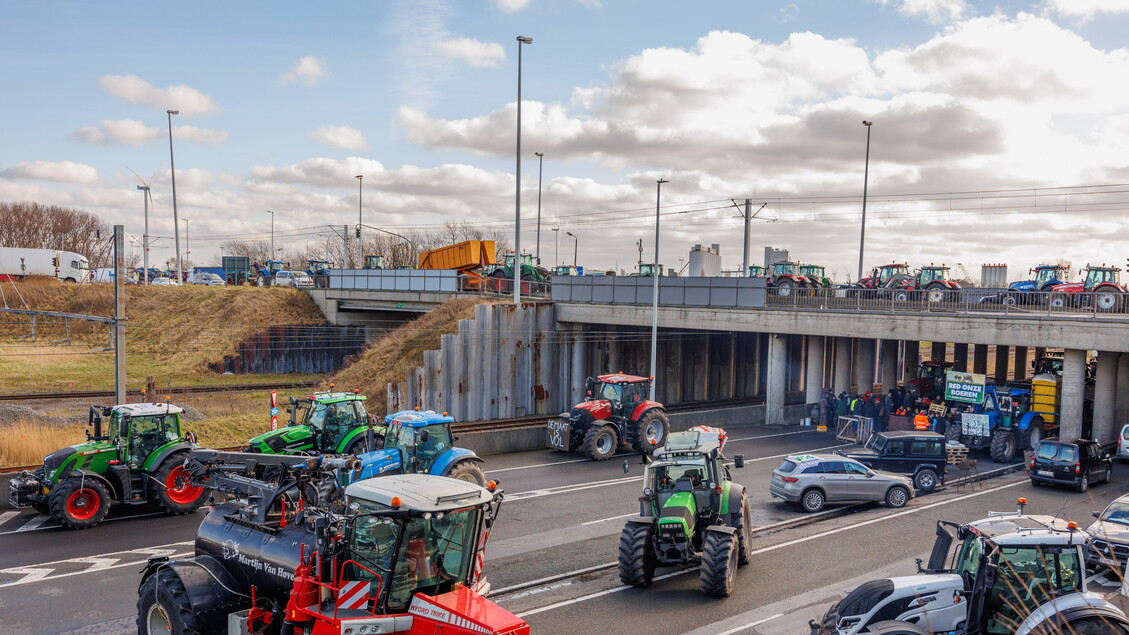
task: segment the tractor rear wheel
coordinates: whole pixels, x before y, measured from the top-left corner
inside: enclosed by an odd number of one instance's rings
[[[731,512],[730,517],[730,526],[732,526],[737,530],[738,542],[738,562],[739,566],[747,565],[750,561],[749,555],[750,549],[752,524],[751,513],[751,509],[748,497],[746,492],[742,492],[741,498],[740,509],[736,512]]]
[[[650,454],[656,449],[665,445],[670,429],[669,419],[661,409],[654,408],[644,413],[636,425],[635,441],[631,445],[637,451]]]
[[[1129,633],[1129,624],[1124,623],[1123,618],[1091,616],[1071,621],[1061,631],[1056,627],[1052,632],[1067,632],[1078,635],[1121,635]],[[1037,625],[1031,632],[1038,635],[1052,631],[1045,631]]]
[[[787,297],[792,295],[793,287],[794,285],[792,281],[784,279],[780,281],[775,285],[776,291],[776,295],[779,297]]]
[[[1104,290],[1095,292],[1093,296],[1093,302],[1098,312],[1116,312],[1121,310],[1122,306],[1121,294]]]
[[[110,494],[101,481],[93,478],[68,478],[53,489],[49,503],[50,515],[63,525],[72,529],[85,529],[99,524],[107,514],[110,504]]]
[[[1044,421],[1040,418],[1034,418],[1029,424],[1026,437],[1028,449],[1034,449],[1037,444],[1041,441],[1044,435]]]
[[[185,454],[175,453],[164,460],[149,481],[148,499],[170,515],[180,515],[189,513],[201,506],[208,492],[202,487],[191,485],[189,475],[183,465]]]
[[[714,597],[729,597],[734,589],[736,573],[738,565],[738,540],[735,534],[719,531],[707,531],[703,542],[702,559],[700,569],[700,588],[703,594]]]
[[[485,487],[487,483],[486,478],[480,466],[472,460],[463,460],[448,471],[445,476],[458,480],[469,482]]]
[[[354,456],[369,451],[365,434],[363,434],[353,441],[347,449],[346,453]],[[383,448],[383,436],[379,434],[374,433],[373,440],[374,450]]]
[[[958,442],[961,440],[962,432],[962,426],[961,422],[955,421],[950,421],[946,427],[945,432],[946,441],[953,441]]]
[[[898,302],[904,302],[909,301],[910,297],[910,292],[906,290],[898,290],[893,293],[893,299]]]
[[[928,302],[933,303],[939,303],[945,300],[945,289],[940,285],[933,285],[926,288],[926,297]]]
[[[505,294],[512,292],[512,276],[507,276],[504,270],[498,269],[491,276],[491,288],[496,292]]]
[[[996,430],[991,439],[990,452],[992,460],[1001,463],[1007,463],[1014,459],[1018,446],[1015,434],[1009,429]]]
[[[585,455],[594,460],[608,460],[614,454],[618,444],[618,436],[615,430],[609,425],[594,425],[589,427],[584,436],[583,447]]]
[[[654,525],[650,524],[627,522],[621,533],[618,557],[618,566],[620,579],[624,584],[642,588],[649,586],[652,582],[657,562],[652,540]]]
[[[137,604],[137,626],[139,635],[153,635],[169,633],[175,633],[187,635],[197,635],[205,632],[198,622],[185,586],[175,573],[167,569],[160,569],[148,578],[141,587]]]
[[[531,274],[523,274],[521,277],[521,295],[528,295],[533,292],[535,281]]]

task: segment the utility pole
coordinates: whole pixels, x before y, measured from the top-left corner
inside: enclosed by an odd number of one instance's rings
[[[126,388],[125,326],[125,314],[124,305],[125,301],[124,284],[125,269],[124,264],[124,225],[115,225],[113,241],[114,257],[114,316],[113,327],[115,375],[115,404],[125,404]]]
[[[643,242],[641,238],[637,240],[637,248],[639,253],[639,257],[637,261],[637,266],[641,269],[643,249]]]
[[[745,199],[744,225],[743,246],[743,265],[741,277],[749,277],[750,273],[749,266],[749,262],[751,207],[751,199]]]

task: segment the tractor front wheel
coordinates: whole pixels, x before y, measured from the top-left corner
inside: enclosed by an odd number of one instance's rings
[[[108,512],[110,501],[109,491],[101,481],[91,478],[70,478],[54,488],[49,504],[50,515],[63,525],[72,529],[85,529],[99,524]]]
[[[788,280],[781,280],[775,285],[777,297],[787,297],[792,295],[793,287],[794,286],[792,282]]]
[[[939,303],[945,300],[945,292],[943,287],[939,285],[935,285],[926,289],[926,298],[929,303]]]
[[[486,477],[480,466],[472,460],[465,460],[455,465],[445,475],[446,477],[473,483],[485,487],[487,483]]]
[[[1044,424],[1042,418],[1036,418],[1030,422],[1027,433],[1027,444],[1029,449],[1034,449],[1037,444],[1041,441],[1044,435]]]
[[[596,460],[606,460],[612,457],[618,445],[618,436],[615,430],[609,425],[593,425],[585,432],[583,447],[587,457]]]
[[[636,425],[636,431],[635,440],[632,445],[635,450],[644,453],[651,453],[656,449],[665,445],[670,429],[670,424],[667,416],[661,409],[655,408],[645,412]]]
[[[707,531],[703,543],[702,558],[700,570],[700,590],[706,595],[714,597],[729,597],[734,589],[736,573],[738,565],[738,542],[736,534],[719,531]]]
[[[1068,304],[1068,297],[1062,293],[1052,293],[1048,301],[1048,305],[1052,308],[1065,308]]]
[[[208,492],[202,487],[190,484],[190,477],[183,465],[185,454],[177,453],[166,458],[149,481],[149,499],[169,515],[180,515],[189,513],[201,506]]]
[[[950,421],[946,427],[945,432],[946,441],[951,441],[960,442],[962,434],[962,424],[958,421]]]
[[[654,525],[650,524],[627,522],[621,534],[618,557],[618,566],[620,579],[624,584],[642,588],[649,586],[652,582],[657,562],[652,540]]]
[[[160,569],[143,583],[139,592],[137,620],[138,635],[153,635],[169,633],[175,633],[187,635],[197,635],[204,632],[198,622],[186,589],[179,577],[169,569]]]
[[[991,438],[990,453],[992,460],[1001,463],[1007,463],[1014,459],[1018,446],[1015,434],[1009,429],[1002,429],[995,432]]]

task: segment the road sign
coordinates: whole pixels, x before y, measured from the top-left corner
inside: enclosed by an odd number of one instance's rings
[[[981,374],[947,370],[944,397],[945,401],[952,401],[975,404],[983,403],[986,381],[986,376]]]

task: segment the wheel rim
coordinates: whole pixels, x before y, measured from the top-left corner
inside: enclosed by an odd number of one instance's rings
[[[1106,310],[1112,309],[1115,304],[1115,298],[1112,294],[1106,293],[1096,295],[1096,303],[1099,308]]]
[[[1004,298],[1003,304],[1009,306],[1013,306],[1017,304],[1017,301],[1015,297],[1009,295]]]
[[[67,513],[76,520],[85,520],[94,516],[97,512],[100,506],[100,500],[98,495],[95,491],[86,488],[82,488],[70,494],[66,502]]]
[[[804,499],[805,507],[809,509],[816,509],[822,504],[822,496],[814,491],[805,495]]]
[[[921,489],[931,489],[935,484],[935,480],[931,473],[924,472],[919,475],[919,482],[921,486]]]
[[[612,447],[611,433],[603,432],[597,437],[596,444],[597,451],[601,454],[605,454],[611,451]]]
[[[150,607],[146,617],[147,631],[149,634],[158,633],[172,633],[172,624],[160,603],[156,603]]]
[[[791,284],[781,283],[778,288],[777,296],[788,297],[791,293]]]
[[[898,489],[893,491],[891,497],[890,501],[893,506],[901,506],[905,504],[906,498],[906,493],[902,490]]]
[[[942,301],[943,297],[943,291],[934,289],[936,290],[931,290],[928,294],[929,302],[938,302]]]
[[[1084,475],[1081,480],[1080,489],[1084,490],[1085,492],[1088,488],[1088,476]]]
[[[663,440],[663,424],[658,420],[653,420],[647,424],[645,433],[646,441],[650,444],[656,445]]]
[[[166,479],[165,485],[168,497],[175,503],[182,504],[190,503],[196,500],[204,489],[198,486],[192,486],[183,466],[177,466],[171,471]]]
[[[896,294],[895,295],[895,300],[900,302],[904,302],[908,299],[908,295],[904,292],[900,292]]]
[[[1060,308],[1064,306],[1065,302],[1063,298],[1059,297],[1055,297],[1050,299],[1050,306],[1056,308]]]

